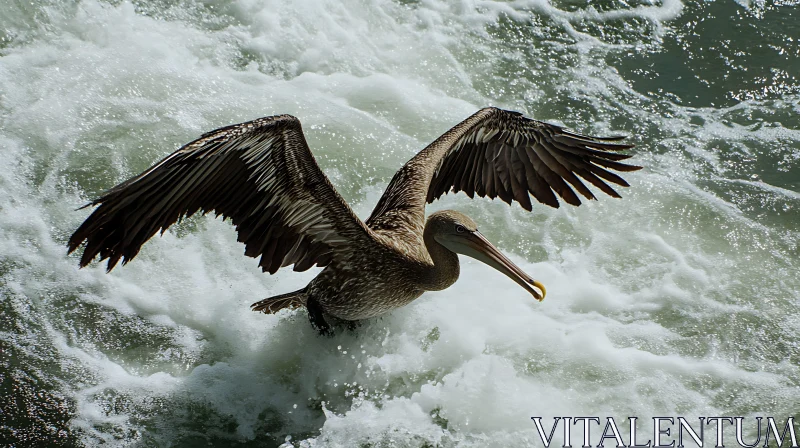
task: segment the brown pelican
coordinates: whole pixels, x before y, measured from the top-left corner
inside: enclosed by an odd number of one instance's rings
[[[163,232],[178,220],[202,210],[231,219],[248,256],[259,257],[262,270],[272,274],[282,267],[294,265],[294,271],[304,271],[315,265],[325,267],[304,289],[254,302],[251,309],[268,313],[305,305],[312,324],[323,334],[330,334],[329,315],[349,323],[376,316],[410,303],[426,291],[442,290],[453,284],[459,276],[458,254],[468,255],[499,270],[541,301],[546,293],[543,285],[532,279],[483,237],[472,219],[456,211],[436,211],[425,220],[425,205],[449,191],[518,202],[526,211],[533,209],[529,194],[542,203],[558,208],[557,194],[570,205],[581,203],[573,188],[590,200],[596,198],[577,175],[612,197],[621,197],[606,182],[628,187],[622,178],[606,170],[631,171],[641,168],[618,162],[631,156],[615,152],[633,147],[617,142],[625,137],[592,137],[569,132],[558,126],[526,118],[522,114],[490,107],[480,110],[445,133],[407,162],[394,176],[367,221],[358,218],[320,170],[306,142],[299,119],[288,115],[273,116],[217,129],[184,146],[140,174],[120,184],[85,206],[98,206],[69,239],[69,253],[87,241],[79,266],[84,267],[99,254],[101,260],[108,259],[107,270],[130,261],[157,231]]]

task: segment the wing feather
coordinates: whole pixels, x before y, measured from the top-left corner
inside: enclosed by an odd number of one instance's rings
[[[477,189],[481,184],[481,175],[483,163],[483,159],[480,151],[463,151],[467,155],[468,166],[471,165],[471,170],[469,167],[470,175],[468,182],[464,184],[462,190],[466,192],[472,199]],[[438,197],[445,193],[445,191],[440,191]],[[434,190],[430,189],[432,193]],[[428,202],[433,202],[429,200]]]
[[[596,198],[592,192],[580,180],[574,173],[577,173],[573,160],[572,155],[570,154],[559,153],[558,151],[548,151],[551,155],[560,166],[563,167],[563,172],[558,173],[580,193],[586,198],[590,200],[595,200]],[[575,161],[575,162],[579,163],[579,161]]]
[[[80,265],[85,266],[99,255],[101,260],[108,259],[107,269],[111,270],[120,261],[125,264],[137,255],[142,245],[158,231],[162,232],[179,220],[200,211],[231,219],[238,232],[237,239],[245,244],[245,255],[260,258],[259,264],[265,272],[275,273],[280,267],[295,264],[295,270],[305,270],[314,265],[325,266],[339,256],[347,256],[356,248],[372,242],[370,231],[353,213],[319,168],[305,141],[299,121],[294,117],[283,115],[263,118],[211,131],[169,155],[144,172],[113,188],[88,205],[98,206],[71,237],[68,244],[70,253],[86,242]]]
[[[532,205],[528,191],[526,181],[526,176],[524,170],[524,166],[519,157],[519,153],[516,151],[507,151],[508,156],[507,163],[511,168],[512,173],[511,177],[512,187],[514,194],[514,198],[525,210],[532,211]]]
[[[570,204],[579,206],[581,202],[576,191],[588,199],[597,199],[581,178],[612,197],[620,196],[607,182],[628,186],[626,181],[608,170],[628,172],[642,167],[619,162],[632,156],[618,151],[630,149],[634,146],[620,142],[625,136],[596,137],[570,132],[558,126],[526,118],[520,113],[490,107],[480,110],[445,133],[409,161],[402,169],[403,175],[394,177],[366,224],[371,229],[393,228],[391,220],[396,218],[398,210],[403,210],[404,218],[414,220],[418,229],[424,226],[424,205],[450,191],[462,191],[469,196],[498,197],[508,203],[515,201],[528,211],[532,209],[530,195],[539,202],[555,207],[560,206],[558,197]]]
[[[526,152],[533,165],[536,170],[557,194],[568,203],[572,205],[578,206],[581,202],[577,196],[564,180],[563,176],[565,171],[561,165],[559,165],[545,147],[538,143],[531,146],[532,151]]]

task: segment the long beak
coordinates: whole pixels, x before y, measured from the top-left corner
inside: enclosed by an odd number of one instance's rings
[[[457,252],[474,258],[492,267],[513,280],[534,296],[535,300],[542,301],[546,295],[546,289],[541,283],[533,279],[504,255],[483,236],[480,232],[476,230],[458,239],[459,241],[450,240],[451,243],[456,243],[453,249]],[[534,287],[539,289],[542,292],[537,291]]]

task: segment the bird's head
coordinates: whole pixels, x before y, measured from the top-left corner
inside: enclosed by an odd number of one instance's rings
[[[494,268],[509,277],[529,292],[539,301],[543,300],[546,294],[545,287],[539,282],[534,280],[512,262],[495,247],[478,231],[476,223],[470,218],[462,213],[451,210],[445,210],[431,214],[426,225],[426,232],[430,232],[436,242],[453,252],[465,255],[478,260]]]

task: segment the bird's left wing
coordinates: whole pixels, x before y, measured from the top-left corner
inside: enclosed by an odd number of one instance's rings
[[[315,264],[323,266],[370,241],[370,232],[335,190],[316,163],[305,140],[299,120],[289,114],[265,118],[217,129],[184,146],[141,174],[113,188],[86,206],[99,205],[69,239],[69,252],[75,251],[85,240],[86,244],[80,263],[84,267],[97,256],[108,261],[109,271],[122,259],[123,264],[135,256],[143,244],[159,230],[163,232],[180,218],[199,212],[214,211],[232,220],[238,232],[238,240],[246,245],[245,255],[261,258],[259,265],[271,274],[283,266],[294,264],[294,270],[306,270]]]
[[[445,133],[414,157],[395,175],[366,224],[374,230],[390,226],[398,219],[413,220],[421,227],[424,222],[424,206],[449,191],[463,191],[471,197],[498,197],[510,204],[516,200],[526,210],[532,210],[531,195],[540,202],[553,207],[560,206],[556,194],[569,204],[580,205],[580,200],[573,188],[589,200],[596,198],[579,177],[613,197],[621,197],[607,182],[628,187],[627,181],[608,170],[633,171],[642,168],[619,162],[632,156],[617,152],[633,146],[617,142],[624,137],[591,137],[570,132],[558,126],[527,118],[520,113],[489,107],[480,110]]]

